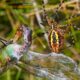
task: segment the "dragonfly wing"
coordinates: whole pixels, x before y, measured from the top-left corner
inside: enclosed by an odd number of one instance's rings
[[[65,77],[61,77],[57,75],[53,74],[52,74],[47,70],[49,69],[43,68],[35,67],[31,65],[26,64],[28,65],[24,66],[21,66],[24,64],[19,64],[18,62],[17,66],[21,68],[23,68],[21,69],[32,74],[36,76],[44,78],[44,77],[48,79],[49,80],[67,80],[67,78]]]
[[[30,51],[24,56],[28,56],[22,61],[27,64],[32,65],[32,67],[37,68],[39,69],[37,70],[44,71],[46,72],[43,74],[47,75],[46,74],[49,73],[48,76],[50,73],[53,77],[54,76],[60,77],[58,76],[62,77],[66,76],[68,79],[68,76],[70,79],[71,80],[71,78],[70,76],[75,76],[79,77],[78,78],[78,80],[80,79],[80,76],[78,75],[80,75],[76,62],[74,61],[70,58],[62,54],[51,53],[47,54],[42,54]],[[71,75],[69,76],[67,75],[69,72],[69,75]]]
[[[62,54],[51,53],[47,54],[43,54],[30,51],[26,54],[25,53],[25,57],[24,61],[27,62],[29,61],[30,63],[31,64],[35,66],[38,66],[39,64],[39,66],[44,68],[49,67],[49,68],[54,67],[54,65],[55,63],[59,65],[61,65],[61,64],[65,67],[70,68],[74,70],[78,69],[77,68],[77,65],[75,61],[70,58],[69,57]]]

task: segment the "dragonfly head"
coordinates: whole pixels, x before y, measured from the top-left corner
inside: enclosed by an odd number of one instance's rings
[[[26,44],[31,44],[32,40],[32,31],[28,26],[22,25],[24,38],[24,42],[28,43]]]

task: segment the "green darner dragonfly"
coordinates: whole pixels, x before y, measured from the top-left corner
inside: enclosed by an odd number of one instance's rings
[[[22,26],[22,30],[23,30],[24,41],[22,45],[20,45],[16,43],[9,43],[9,42],[6,42],[1,40],[6,45],[3,50],[1,50],[1,55],[0,55],[0,63],[1,63],[1,66],[4,65],[5,63],[9,63],[12,59],[18,61],[22,56],[23,54],[24,53],[27,52],[28,49],[31,43],[31,35],[32,35],[32,31],[29,28]],[[26,33],[27,33],[27,34]],[[26,34],[26,35],[25,34]]]
[[[3,43],[5,44],[8,43],[1,52],[3,52],[0,55],[4,57],[2,58],[1,63],[3,59],[4,61],[5,59],[6,64],[2,65],[0,68],[0,74],[1,74],[5,71],[10,68],[14,65],[15,65],[21,68],[25,71],[28,72],[26,71],[30,72],[30,73],[40,77],[45,77],[49,80],[71,80],[74,79],[72,80],[76,80],[71,77],[70,76],[74,76],[78,79],[75,79],[78,80],[80,79],[79,72],[79,71],[76,64],[72,59],[68,57],[63,55],[64,54],[49,53],[51,54],[43,54],[30,51],[29,50],[30,44],[31,46],[32,38],[32,32],[30,28],[26,27],[23,25],[21,25],[22,29],[22,35],[24,42],[23,40],[23,44],[21,44],[21,45],[16,42],[15,44],[15,42],[13,43],[14,42],[9,43],[9,42],[5,40]],[[6,59],[8,57],[10,58],[7,62]],[[66,73],[69,73],[69,76],[67,76]]]

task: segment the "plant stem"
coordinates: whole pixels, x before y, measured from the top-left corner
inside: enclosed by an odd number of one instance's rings
[[[9,69],[6,74],[8,75],[6,76],[7,78],[5,79],[10,80],[11,80],[11,73]]]

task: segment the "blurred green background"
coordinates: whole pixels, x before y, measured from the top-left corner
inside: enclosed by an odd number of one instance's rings
[[[45,36],[37,36],[37,34],[47,31],[49,31],[49,29],[50,27],[45,23],[46,24],[43,31],[42,29],[41,29],[38,23],[38,21],[36,17],[32,0],[0,0],[0,37],[2,37],[8,40],[13,38],[17,29],[18,26],[21,22],[21,24],[25,24],[29,26],[33,31],[33,33],[32,38],[36,37],[37,38],[33,39],[32,43],[31,48],[30,46],[30,50],[46,54],[47,53],[51,52],[51,51],[47,42],[44,37]],[[64,34],[65,38],[66,41],[71,45],[72,49],[66,47],[66,45],[65,43],[61,52],[62,53],[74,59],[78,64],[79,67],[80,59],[80,13],[78,5],[80,4],[76,3],[70,4],[66,6],[63,5],[63,8],[57,12],[57,16],[54,8],[54,6],[55,6],[59,4],[60,2],[60,0],[48,0],[48,3],[46,5],[46,11],[49,17],[51,17],[51,18],[56,20],[57,22],[58,20],[58,25],[64,25],[68,24],[68,32]],[[46,79],[39,78],[34,76],[28,72],[24,72],[22,69],[18,68],[13,68],[9,70],[2,75],[0,76],[0,80],[44,80]],[[42,8],[42,0],[35,0],[35,1],[37,5],[37,7],[39,11],[42,10],[43,6]],[[40,15],[43,22],[42,16],[42,12],[40,12]],[[70,0],[64,0],[65,2],[66,4],[67,2],[67,1],[71,2]],[[61,27],[61,28],[65,29],[66,27],[65,26]],[[70,16],[75,16],[71,18],[70,17]]]

